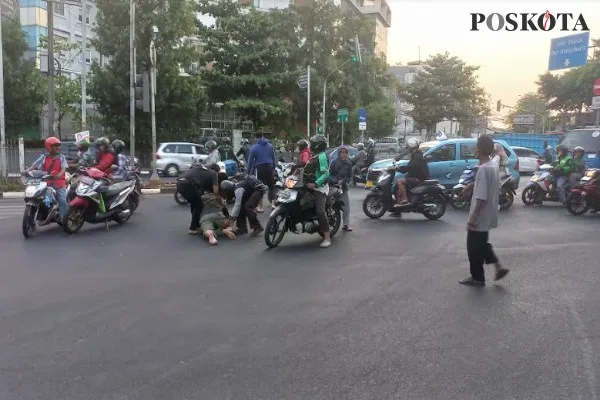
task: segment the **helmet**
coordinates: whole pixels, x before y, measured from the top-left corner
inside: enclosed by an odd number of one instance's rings
[[[297,142],[297,145],[299,150],[303,150],[309,147],[309,144],[306,140],[302,139]]]
[[[248,139],[244,138],[242,138],[241,143],[242,146],[250,143]]]
[[[585,149],[581,146],[576,146],[573,151],[574,153],[579,152],[583,154],[585,153]]]
[[[99,149],[103,146],[104,146],[108,147],[110,144],[109,140],[105,137],[99,137],[101,138],[96,139],[94,143],[95,147]]]
[[[356,148],[360,151],[364,149],[365,145],[362,143],[360,142],[356,144]]]
[[[234,195],[235,185],[232,181],[228,180],[225,180],[220,183],[220,191],[222,196],[228,199],[232,198]]]
[[[231,139],[229,137],[225,137],[222,139],[222,143],[226,145],[231,145]]]
[[[78,143],[78,148],[80,149],[87,150],[90,146],[90,142],[87,140],[83,140]]]
[[[567,151],[569,150],[565,147],[567,146],[561,145],[560,144],[556,146],[555,151],[558,153],[565,151]]]
[[[226,173],[226,166],[224,162],[217,162],[216,164],[219,168],[219,173]]]
[[[48,137],[45,141],[44,145],[47,151],[49,152],[52,150],[52,146],[56,146],[56,145],[60,146],[61,145],[61,141],[56,137],[51,136],[53,137]]]
[[[310,138],[310,150],[315,153],[319,153],[324,151],[327,147],[327,141],[324,135],[316,135]]]
[[[375,141],[372,139],[368,139],[367,143],[367,147],[370,148],[374,146],[375,145]]]
[[[420,144],[421,143],[419,139],[412,137],[414,138],[409,138],[406,142],[405,147],[410,150],[415,150],[419,148]]]
[[[209,140],[211,141],[206,142],[205,147],[209,152],[215,150],[217,147],[217,143],[213,140]]]
[[[113,150],[117,153],[118,153],[122,152],[125,146],[125,143],[121,140],[117,139],[112,142],[112,144]]]

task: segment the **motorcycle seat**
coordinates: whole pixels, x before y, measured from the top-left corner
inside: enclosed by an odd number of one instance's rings
[[[109,196],[118,194],[119,193],[123,190],[131,185],[131,181],[125,181],[123,182],[119,182],[107,187],[102,191],[105,195]]]
[[[420,186],[436,185],[439,184],[439,180],[435,179],[429,179],[431,180],[426,180],[420,183]]]

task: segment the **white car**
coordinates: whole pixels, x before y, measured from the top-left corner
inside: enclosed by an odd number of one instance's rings
[[[512,148],[515,152],[518,158],[519,162],[519,173],[533,173],[537,170],[539,165],[538,162],[539,159],[543,159],[543,156],[531,149],[524,147],[512,146]]]
[[[178,176],[180,172],[190,169],[194,161],[204,161],[208,156],[207,150],[202,146],[198,144],[185,142],[169,142],[160,144],[156,155],[157,161],[157,173],[169,177],[174,177]]]

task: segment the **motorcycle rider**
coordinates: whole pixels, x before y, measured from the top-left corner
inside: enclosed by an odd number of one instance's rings
[[[324,240],[319,247],[326,248],[331,246],[331,240],[329,228],[329,221],[326,212],[326,204],[329,191],[328,178],[329,180],[329,167],[328,158],[325,151],[327,147],[327,139],[322,135],[316,135],[310,138],[310,150],[313,155],[309,160],[304,170],[304,177],[303,181],[306,183],[306,187],[310,190],[314,196],[315,210],[319,225],[319,230],[323,234]]]
[[[241,235],[249,233],[246,218],[252,230],[251,236],[256,236],[264,230],[257,217],[256,208],[269,188],[252,175],[244,175],[237,183],[227,180],[220,183],[221,193],[227,200],[231,199],[235,199],[235,203],[231,212],[229,213],[232,220],[236,220],[236,234]]]
[[[364,168],[369,165],[367,161],[368,156],[365,150],[365,145],[360,142],[356,144],[357,151],[358,149],[358,154],[351,160],[354,165],[352,169],[352,184],[356,186],[356,181],[355,177],[360,175],[360,171]]]
[[[87,140],[83,140],[78,142],[77,146],[78,150],[77,157],[78,155],[78,161],[74,163],[69,163],[68,166],[69,168],[86,167],[95,164],[95,157],[90,150],[90,142]]]
[[[299,151],[297,168],[303,168],[308,162],[311,156],[311,152],[309,147],[309,143],[306,140],[302,139],[297,142],[297,146]]]
[[[93,143],[96,148],[96,163],[92,166],[108,174],[112,171],[112,165],[116,163],[116,158],[114,153],[110,147],[110,141],[105,137],[100,137]]]
[[[237,162],[235,163],[239,163],[233,148],[231,144],[231,139],[228,137],[224,137],[222,140],[222,145],[218,147],[219,157],[220,155],[220,161],[232,160]]]
[[[249,155],[251,147],[250,142],[248,139],[244,138],[241,141],[241,147],[236,154],[236,159],[237,157],[238,161],[240,156],[243,156],[245,162],[248,163]]]
[[[190,205],[190,210],[192,215],[189,230],[189,234],[194,235],[198,234],[202,209],[202,203],[201,196],[207,192],[211,192],[220,197],[218,178],[219,167],[216,163],[207,165],[196,163],[188,170],[183,172],[177,180],[177,191],[187,200]]]
[[[206,142],[205,147],[206,149],[209,153],[208,157],[204,160],[204,164],[207,165],[216,164],[216,163],[221,161],[220,155],[217,147],[217,143],[213,140],[211,140]]]
[[[352,172],[353,168],[352,164],[348,158],[348,148],[342,145],[339,149],[339,157],[332,162],[330,166],[330,174],[329,181],[340,185],[342,189],[342,200],[344,204],[343,209],[343,230],[349,232],[353,230],[349,226],[350,202],[348,191],[348,186],[352,180],[353,176]]]
[[[573,159],[571,167],[571,174],[569,178],[570,186],[573,189],[578,182],[583,176],[586,168],[584,154],[585,156],[585,149],[580,146],[575,146],[573,153]]]
[[[558,145],[556,149],[557,151],[557,160],[555,163],[553,174],[556,178],[556,187],[558,199],[562,204],[565,204],[566,200],[565,186],[568,181],[571,170],[571,166],[573,161],[572,157],[569,155],[568,148],[562,145]]]
[[[121,140],[117,139],[112,142],[112,147],[117,157],[117,164],[118,168],[112,172],[112,179],[117,180],[124,180],[127,176],[128,171],[130,166],[130,157],[126,156],[123,152],[126,144]]]
[[[56,195],[59,208],[60,220],[61,222],[68,210],[67,195],[67,184],[65,174],[68,165],[66,157],[60,152],[61,141],[56,137],[48,137],[45,141],[44,146],[47,152],[34,161],[32,165],[21,173],[24,175],[28,172],[35,170],[42,171],[52,176],[47,182],[48,186],[54,188]]]
[[[408,204],[407,195],[407,189],[410,190],[429,178],[429,171],[427,163],[423,156],[423,152],[419,149],[420,141],[415,138],[409,138],[406,142],[406,147],[410,153],[411,158],[409,162],[406,166],[394,167],[395,170],[402,173],[405,173],[405,178],[399,179],[397,182],[397,201],[399,205],[403,205]],[[396,161],[400,161],[400,156],[396,156]]]
[[[372,139],[368,139],[366,146],[366,151],[367,155],[366,160],[367,165],[370,165],[375,162],[375,141]]]

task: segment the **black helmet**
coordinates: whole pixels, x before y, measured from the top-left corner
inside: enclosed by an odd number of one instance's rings
[[[213,140],[211,140],[206,142],[205,147],[209,152],[215,150],[217,147],[217,143]]]
[[[222,143],[226,145],[231,145],[231,139],[229,137],[225,137],[222,139]]]
[[[310,150],[314,153],[319,153],[324,151],[327,147],[327,141],[325,137],[326,136],[320,135],[319,134],[310,138]]]
[[[309,144],[306,140],[302,139],[297,142],[297,145],[299,150],[303,150],[309,147]]]
[[[113,141],[112,144],[113,149],[117,154],[123,151],[125,147],[125,143],[121,140],[117,139]]]
[[[227,199],[233,198],[234,195],[235,185],[232,181],[228,180],[225,180],[220,183],[220,191],[221,195]]]
[[[94,141],[94,144],[96,148],[100,148],[100,147],[104,146],[108,147],[110,145],[110,141],[105,137],[100,137]]]

